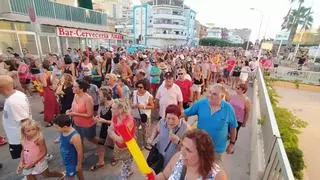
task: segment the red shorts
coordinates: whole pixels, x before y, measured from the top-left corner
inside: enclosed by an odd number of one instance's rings
[[[150,87],[152,90],[157,90],[159,88],[160,84],[152,84],[151,82]]]

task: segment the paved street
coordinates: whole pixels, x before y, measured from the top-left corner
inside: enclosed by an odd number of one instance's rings
[[[251,127],[250,122],[246,128],[240,130],[239,138],[236,147],[236,152],[232,155],[225,155],[224,160],[225,168],[230,180],[248,180],[249,178],[250,147]],[[105,159],[106,163],[105,167],[95,172],[88,171],[89,167],[97,161],[97,157],[95,155],[95,146],[87,142],[85,145],[85,157],[84,170],[85,178],[91,180],[99,180],[101,179],[106,180],[110,180],[117,179],[119,172],[120,162],[117,166],[113,167],[110,164],[111,150],[107,149],[105,150],[107,151]],[[15,173],[18,162],[11,159],[8,150],[8,145],[0,146],[0,161],[4,166],[0,171],[0,180],[19,180],[23,178]],[[56,170],[63,171],[64,169],[60,156],[59,151],[58,145],[53,143],[53,141],[58,135],[58,134],[53,127],[47,128],[43,127],[42,129],[46,139],[46,143],[48,148],[48,151],[54,155],[54,159],[48,163],[51,170]],[[38,113],[43,109],[43,105],[38,95],[34,95],[30,100],[32,108],[33,118],[38,121],[43,122],[43,115]],[[134,169],[135,173],[131,177],[130,179],[135,180],[140,180],[145,178],[140,174],[134,164]],[[0,135],[4,135],[3,127],[1,121],[0,130]],[[2,118],[2,111],[0,115]],[[192,120],[188,121],[191,122]],[[144,152],[146,154],[148,153]]]

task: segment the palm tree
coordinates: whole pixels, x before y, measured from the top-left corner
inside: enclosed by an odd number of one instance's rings
[[[301,6],[300,5],[302,4],[300,4],[298,9],[295,9],[291,11],[289,11],[288,15],[284,18],[284,22],[285,21],[282,26],[282,29],[286,29],[290,31],[289,38],[289,45],[291,45],[297,30],[300,25],[300,31],[305,30],[307,30],[311,28],[313,23],[313,12],[311,11],[311,7],[305,8],[307,7]]]

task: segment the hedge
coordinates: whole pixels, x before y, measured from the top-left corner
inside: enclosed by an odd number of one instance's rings
[[[199,45],[204,46],[210,46],[227,47],[242,47],[242,44],[235,44],[230,41],[222,39],[214,38],[202,38],[204,39],[200,39],[199,44]]]
[[[277,122],[282,140],[283,140],[284,145],[290,164],[295,178],[299,180],[303,180],[303,170],[305,166],[303,153],[299,147],[299,140],[297,135],[299,134],[301,129],[306,127],[307,123],[296,116],[289,110],[278,105],[278,100],[279,96],[275,90],[270,83],[275,79],[269,77],[265,77],[267,88],[268,86],[268,92],[273,109]]]

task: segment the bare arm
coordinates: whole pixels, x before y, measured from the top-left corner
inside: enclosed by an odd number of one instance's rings
[[[119,97],[119,98],[123,98],[124,95],[123,94],[122,87],[121,89],[120,85],[117,85],[117,90]]]
[[[222,170],[220,171],[219,171],[215,178],[217,180],[228,180],[226,173]]]
[[[43,87],[47,87],[47,85],[46,78],[44,73],[43,72],[40,76],[40,81]]]
[[[71,144],[73,144],[77,152],[77,170],[82,169],[83,155],[83,149],[81,140],[80,135],[76,134],[78,135],[74,135],[71,140]]]
[[[148,100],[148,104],[146,105],[145,109],[153,109],[154,107],[153,97],[151,95]]]
[[[245,125],[248,120],[251,107],[251,103],[249,99],[247,98],[246,97],[245,108],[244,121]]]

